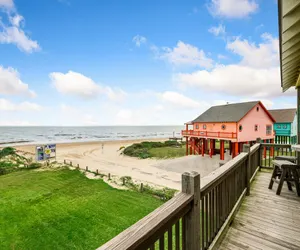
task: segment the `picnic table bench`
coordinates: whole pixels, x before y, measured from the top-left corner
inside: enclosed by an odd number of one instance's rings
[[[269,189],[272,189],[274,182],[278,183],[278,187],[276,193],[278,195],[280,195],[281,191],[284,181],[286,181],[289,190],[292,191],[292,182],[294,182],[297,191],[297,195],[300,196],[299,174],[299,172],[298,174],[299,166],[296,164],[290,161],[286,160],[275,160],[271,163],[273,163],[274,167],[271,179],[269,185]],[[276,179],[279,178],[279,180]]]

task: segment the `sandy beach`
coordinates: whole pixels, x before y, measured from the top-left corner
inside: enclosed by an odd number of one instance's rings
[[[134,180],[158,186],[163,186],[180,190],[181,186],[181,173],[188,171],[196,171],[200,173],[202,177],[208,174],[219,167],[219,156],[217,155],[212,159],[207,156],[204,157],[196,155],[183,157],[174,159],[156,160],[158,159],[139,159],[122,155],[120,149],[121,147],[126,146],[125,147],[137,142],[145,141],[145,139],[141,140],[116,141],[96,142],[66,143],[57,144],[57,161],[62,162],[65,160],[71,161],[75,165],[80,164],[81,168],[88,166],[89,169],[95,171],[98,169],[99,173],[109,174],[120,177],[125,176],[131,176]],[[16,146],[17,149],[34,154],[35,150],[35,145],[26,145],[22,146]],[[167,139],[147,139],[147,141],[163,141]]]

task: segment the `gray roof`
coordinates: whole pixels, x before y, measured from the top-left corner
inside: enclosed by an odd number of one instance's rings
[[[241,120],[253,107],[259,103],[259,101],[251,101],[253,102],[238,103],[222,105],[218,106],[214,106],[210,108],[194,120],[193,119],[193,123],[198,122],[237,122]]]
[[[269,112],[273,117],[277,123],[292,123],[293,121],[297,110],[295,109],[277,109],[275,110],[269,110]]]

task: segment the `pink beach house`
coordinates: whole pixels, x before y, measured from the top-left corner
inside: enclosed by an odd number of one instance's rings
[[[229,146],[230,154],[234,157],[242,151],[242,145],[245,143],[253,144],[258,137],[265,141],[274,142],[274,138],[273,125],[275,120],[260,101],[230,104],[211,107],[191,122],[186,123],[186,130],[182,130],[182,134],[186,139],[186,154],[203,154],[208,153],[211,157],[215,152],[215,144],[216,140],[220,140],[220,159],[224,160],[225,141],[227,141]],[[188,128],[192,125],[192,129]]]

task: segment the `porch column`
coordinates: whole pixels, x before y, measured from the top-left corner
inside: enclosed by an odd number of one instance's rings
[[[263,158],[266,159],[266,147],[264,145],[263,152]],[[266,141],[268,140],[263,140],[264,143],[268,142]]]
[[[236,157],[239,153],[239,144],[237,141],[235,144],[235,155]]]
[[[272,156],[273,158],[274,152],[274,147],[270,147],[270,156]],[[271,138],[270,143],[274,143],[274,139],[272,139]]]
[[[220,140],[220,160],[224,160],[224,140]]]
[[[233,142],[229,141],[229,154],[232,155],[232,143]]]
[[[189,154],[192,155],[192,149],[193,139],[195,139],[191,137],[190,139],[190,143]]]
[[[299,144],[300,142],[300,91],[298,87],[297,90],[297,140],[296,144]],[[297,163],[300,164],[300,152],[297,152]]]
[[[203,157],[204,155],[204,154],[205,148],[204,150],[205,145],[205,141],[204,140],[206,139],[202,138],[201,141],[201,153]]]
[[[214,155],[215,151],[215,139],[211,139],[211,152],[212,150],[211,154]]]
[[[209,154],[210,158],[212,158],[213,152],[213,139],[210,139],[209,142],[210,147]]]
[[[186,155],[188,155],[188,145],[189,141],[188,137],[186,137]]]

